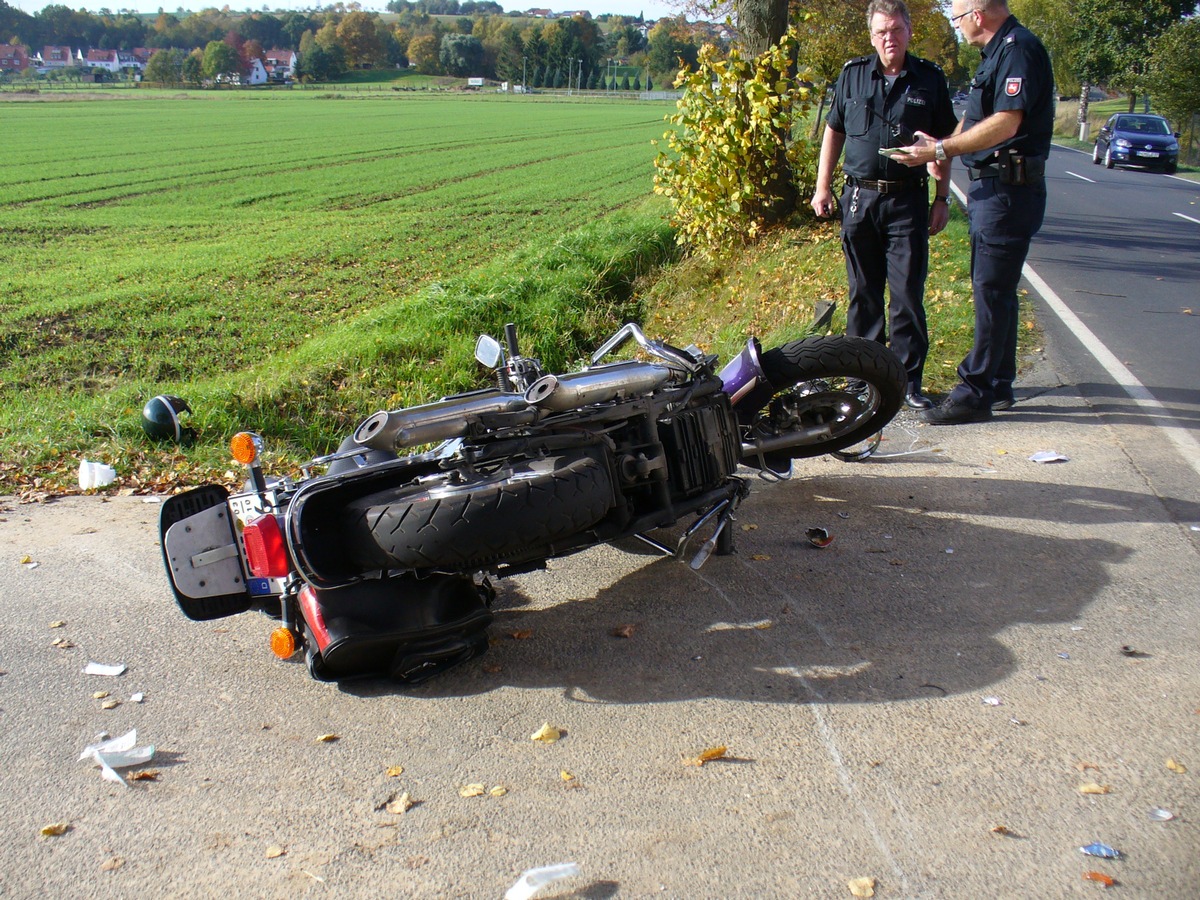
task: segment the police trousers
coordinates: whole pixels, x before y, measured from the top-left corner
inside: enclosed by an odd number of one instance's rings
[[[841,199],[842,241],[848,277],[849,303],[847,314],[847,334],[888,344],[906,369],[909,390],[920,390],[924,365],[928,349],[928,338],[923,293],[928,270],[928,217],[929,203],[927,190],[918,187],[887,194],[853,185],[848,181]],[[885,326],[885,284],[891,297]]]
[[[990,407],[993,400],[1011,398],[1016,372],[1016,350],[1019,324],[1017,290],[1031,241],[1042,225],[1046,206],[1046,186],[1041,178],[1035,184],[1008,185],[993,176],[970,182],[967,207],[971,244],[971,274],[975,312],[974,346],[957,368],[961,382],[951,394],[951,399],[979,408]]]

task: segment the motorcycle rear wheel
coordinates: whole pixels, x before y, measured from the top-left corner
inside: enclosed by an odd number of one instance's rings
[[[364,498],[348,507],[346,547],[363,547],[367,556],[359,562],[371,567],[419,570],[467,571],[494,562],[535,559],[550,552],[551,546],[593,526],[610,510],[614,493],[606,466],[589,454],[581,453],[514,462],[479,480],[458,483],[454,471],[423,480],[421,484]]]
[[[828,425],[828,437],[819,441],[799,444],[769,455],[796,459],[813,457],[836,452],[866,440],[881,430],[899,411],[905,392],[906,374],[898,359],[889,349],[875,341],[842,335],[833,335],[793,341],[763,353],[761,359],[763,369],[769,381],[779,389],[761,413],[753,428],[759,433],[786,433],[785,418],[802,427]]]

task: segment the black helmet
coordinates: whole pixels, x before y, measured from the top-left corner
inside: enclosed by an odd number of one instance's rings
[[[141,421],[144,431],[151,439],[158,440],[172,439],[179,443],[194,436],[194,431],[183,426],[180,421],[180,415],[185,412],[191,413],[191,409],[185,400],[172,395],[157,395],[147,402],[142,411]]]

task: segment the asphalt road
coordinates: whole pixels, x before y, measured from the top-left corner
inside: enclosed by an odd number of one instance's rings
[[[413,690],[375,682],[337,686],[310,681],[303,664],[274,661],[266,648],[270,622],[255,612],[209,624],[185,621],[170,601],[155,539],[156,502],[139,496],[82,497],[0,510],[0,758],[6,838],[0,845],[3,894],[15,897],[399,896],[500,898],[524,869],[573,860],[583,874],[543,890],[538,897],[848,897],[851,878],[875,878],[875,897],[1071,897],[1101,890],[1084,872],[1107,873],[1128,897],[1192,897],[1200,880],[1200,654],[1194,596],[1200,565],[1189,535],[1131,462],[1122,434],[1151,426],[1106,426],[1048,359],[1026,373],[1024,410],[975,427],[931,429],[904,412],[871,462],[810,461],[789,484],[756,483],[738,521],[738,555],[713,559],[698,574],[679,563],[599,547],[503,585],[488,654]],[[156,745],[157,780],[112,785],[78,755],[100,730],[119,735],[136,726],[140,743]],[[81,674],[88,660],[129,666],[116,679]],[[1120,850],[1120,860],[1089,859],[1078,849],[1099,840]],[[682,759],[723,744],[729,758],[696,768]],[[818,550],[803,538],[807,526],[827,527],[835,542]],[[387,802],[406,790],[419,804],[404,815],[387,812]],[[529,739],[545,721],[566,731],[554,745]],[[470,783],[505,787],[505,796],[460,797]],[[1038,465],[1027,457],[1051,448],[1070,461]],[[55,821],[72,827],[58,838],[38,833]],[[1200,504],[1176,501],[1200,528]]]

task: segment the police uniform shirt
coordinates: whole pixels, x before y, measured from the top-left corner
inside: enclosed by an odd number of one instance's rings
[[[964,131],[996,112],[1019,109],[1025,113],[1016,135],[999,145],[963,155],[963,162],[970,167],[980,167],[994,160],[995,150],[1011,148],[1031,157],[1045,157],[1049,155],[1054,119],[1052,90],[1053,75],[1049,56],[1039,39],[1011,14],[981,52],[982,61],[971,83],[964,120]]]
[[[939,138],[950,136],[957,124],[944,74],[936,64],[906,53],[903,68],[890,90],[876,54],[852,59],[845,64],[836,82],[833,99],[826,120],[827,126],[845,135],[843,170],[849,176],[860,179],[898,181],[924,177],[924,168],[916,172],[879,154],[881,148],[908,146],[914,141],[914,132],[919,130]]]

